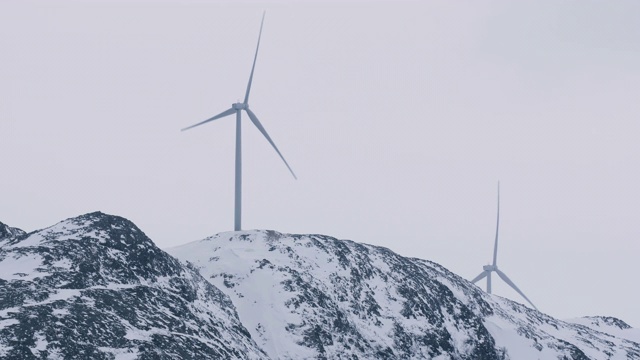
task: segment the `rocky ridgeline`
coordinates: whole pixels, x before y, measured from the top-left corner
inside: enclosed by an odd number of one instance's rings
[[[562,359],[640,359],[640,344],[579,325],[563,322],[520,304],[484,293],[481,289],[433,262],[400,256],[385,248],[362,244],[321,235],[290,235],[267,231],[225,233],[168,250],[171,254],[194,265],[210,281],[230,296],[243,323],[257,343],[272,357],[282,359],[309,358],[344,359]]]
[[[0,223],[0,359],[468,359],[640,359],[640,336],[618,319],[598,317],[563,322],[509,300],[490,295],[437,264],[424,260],[400,256],[387,249],[319,235],[291,235],[268,231],[228,232],[168,250],[174,257],[157,248],[133,223],[119,217],[93,212],[29,234]]]
[[[238,359],[261,359],[266,356],[256,345],[238,319],[233,305],[228,297],[201,277],[198,272],[184,265],[158,248],[132,223],[125,219],[100,213],[93,213],[61,222],[49,228],[27,234],[15,230],[0,241],[0,359],[207,359],[211,358]]]

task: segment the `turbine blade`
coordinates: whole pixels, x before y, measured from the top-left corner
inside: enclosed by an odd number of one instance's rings
[[[247,87],[246,94],[244,99],[244,103],[247,104],[248,102],[252,81],[253,76],[259,48],[262,30],[266,11],[263,14],[260,29],[257,45],[253,63]]]
[[[527,297],[507,276],[505,273],[497,269],[496,270],[497,274],[501,277],[503,281],[504,281],[523,297],[534,309],[538,310],[537,308]]]
[[[498,181],[498,190],[497,211],[497,217],[496,228],[495,241],[493,257],[493,266],[496,266],[497,262],[498,239],[499,228],[500,208],[500,184]]]
[[[488,272],[486,271],[484,271],[477,276],[477,277],[470,281],[473,283],[475,283],[487,276]]]
[[[248,108],[245,109],[253,123],[258,129],[265,137],[275,150],[283,161],[295,179],[297,179],[295,174],[283,156],[280,152],[277,147],[268,134],[254,113]]]
[[[235,113],[237,110],[231,108],[213,117],[196,124],[185,128],[181,129],[181,131],[184,131],[192,128],[206,123]]]

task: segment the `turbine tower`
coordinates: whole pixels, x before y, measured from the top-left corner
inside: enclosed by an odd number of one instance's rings
[[[498,181],[498,191],[497,212],[497,216],[496,231],[494,248],[493,255],[493,262],[491,265],[487,265],[483,266],[483,272],[482,272],[470,282],[475,283],[482,279],[486,277],[487,279],[487,293],[491,294],[491,273],[496,272],[499,277],[513,289],[521,295],[533,308],[537,310],[536,306],[530,301],[527,297],[508,277],[505,273],[498,269],[497,262],[498,238],[499,223],[500,211],[500,185]]]
[[[243,109],[246,112],[252,122],[276,151],[279,156],[283,161],[295,179],[297,179],[295,174],[257,117],[249,108],[249,97],[259,48],[261,35],[264,21],[265,13],[263,13],[258,40],[250,75],[243,103],[235,103],[227,110],[204,121],[182,129],[184,131],[203,124],[234,114],[236,114],[236,137],[235,160],[235,196],[234,219],[234,230],[237,231],[241,230],[241,187],[242,183],[241,162],[242,157],[241,150],[241,113]]]

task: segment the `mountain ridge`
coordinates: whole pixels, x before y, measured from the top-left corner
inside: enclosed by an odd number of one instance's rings
[[[95,212],[66,220],[47,228],[18,236],[3,239],[0,246],[0,356],[9,359],[65,359],[69,358],[104,359],[134,359],[211,358],[263,359],[265,354],[257,348],[240,322],[229,298],[202,278],[198,272],[185,266],[155,246],[151,240],[131,222],[123,218]]]
[[[26,233],[26,232],[18,228],[14,228],[7,225],[1,222],[0,223],[0,241],[2,241],[6,239],[13,238],[27,234]]]
[[[283,234],[273,231],[256,230],[224,233],[166,250],[178,258],[191,263],[216,286],[222,289],[232,298],[242,320],[258,343],[272,356],[285,359],[305,351],[313,358],[348,358],[352,356],[371,359],[402,358],[507,359],[543,358],[606,359],[605,353],[618,354],[624,358],[640,358],[640,344],[558,320],[510,300],[490,295],[440,265],[427,260],[403,257],[386,248],[320,235]],[[264,333],[263,315],[252,310],[254,306],[285,315],[276,328]],[[357,331],[344,331],[326,318],[340,321],[341,327]],[[283,342],[277,345],[290,351],[284,353],[274,348],[273,343]],[[278,294],[275,299],[262,296],[266,288],[270,294]],[[279,336],[268,336],[277,331]]]
[[[593,317],[563,322],[510,300],[490,295],[438,264],[423,259],[403,257],[386,248],[318,234],[285,234],[270,230],[227,232],[166,250],[159,249],[135,224],[121,217],[95,212],[61,221],[55,225],[28,233],[0,222],[0,357],[8,359],[175,359],[210,358],[263,359],[527,359],[640,359],[640,337],[623,321],[609,317]]]

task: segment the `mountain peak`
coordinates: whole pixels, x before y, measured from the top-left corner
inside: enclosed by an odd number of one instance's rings
[[[94,212],[62,221],[52,226],[9,241],[0,248],[0,357],[16,359],[54,358],[129,359],[184,359],[191,358],[264,359],[264,354],[255,344],[238,319],[236,311],[229,298],[208,282],[196,271],[157,248],[150,239],[131,222],[121,217]]]
[[[273,358],[365,358],[370,359],[455,357],[460,358],[491,359],[499,358],[494,348],[494,342],[478,317],[447,288],[437,281],[433,273],[426,273],[422,267],[430,262],[417,263],[402,257],[385,248],[367,245],[318,234],[285,234],[268,230],[256,230],[240,233],[221,233],[197,242],[167,250],[173,255],[194,264],[209,281],[226,292],[235,303],[241,319],[259,345]],[[441,303],[456,309],[455,314],[441,308]],[[480,297],[476,306],[487,308]],[[457,342],[466,343],[464,348],[457,346]],[[474,293],[481,294],[478,288]]]
[[[286,234],[268,230],[253,230],[238,232],[227,232],[167,250],[171,254],[194,265],[210,282],[230,296],[238,311],[239,317],[258,345],[271,357],[280,359],[299,358],[337,359],[342,358],[393,359],[397,358],[488,359],[555,359],[559,358],[594,359],[607,358],[604,354],[618,354],[623,358],[640,355],[640,345],[619,339],[612,341],[596,331],[557,320],[536,310],[503,298],[491,295],[439,265],[426,260],[403,257],[386,248],[369,245],[318,234]]]
[[[518,359],[604,359],[615,358],[640,359],[639,333],[617,318],[588,317],[572,323],[560,321],[516,302],[489,294],[441,266],[427,260],[403,257],[388,249],[318,234],[288,234],[270,230],[253,230],[222,233],[168,250],[185,263],[158,249],[148,237],[129,220],[97,211],[65,220],[47,228],[25,234],[1,224],[7,236],[0,244],[0,358],[182,359],[205,358],[244,359],[365,359],[478,359],[495,360]]]
[[[585,316],[584,319],[590,320],[593,324],[604,325],[613,327],[624,330],[632,327],[622,320],[615,317],[607,316]]]
[[[124,250],[131,247],[147,248],[156,247],[151,240],[132,222],[122,217],[106,214],[98,211],[82,215],[64,220],[54,225],[19,238],[14,237],[8,244],[12,247],[48,246],[54,243],[67,240],[93,242],[119,250]]]
[[[24,235],[25,233],[23,230],[16,228],[11,227],[1,222],[0,223],[0,242],[7,239],[10,239],[18,237]]]

